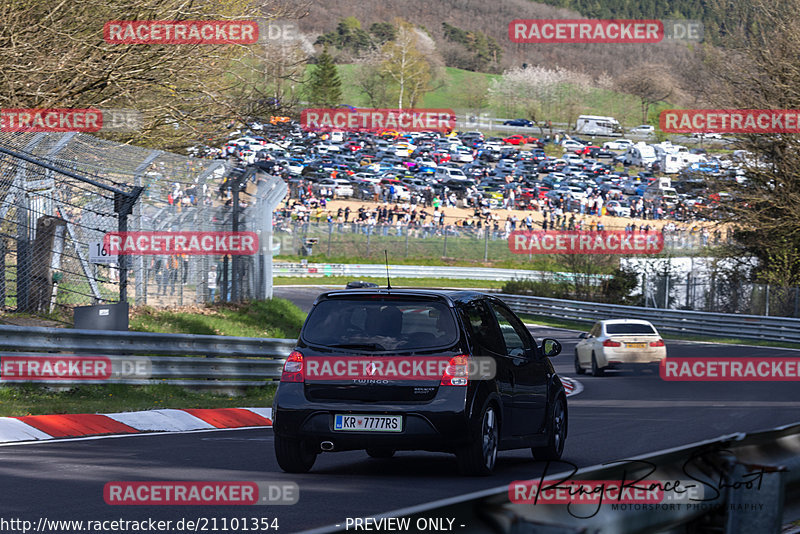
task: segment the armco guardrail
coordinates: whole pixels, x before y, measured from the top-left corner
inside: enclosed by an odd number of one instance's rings
[[[648,320],[660,330],[677,333],[694,334],[710,336],[800,343],[800,319],[792,318],[716,313],[627,306],[555,299],[539,297],[502,294],[498,295],[517,313],[551,317],[589,323],[604,319],[632,318]]]
[[[220,390],[233,390],[240,387],[264,385],[265,381],[279,379],[284,360],[295,346],[295,339],[254,338],[183,334],[172,334],[8,326],[0,326],[0,384],[36,381],[56,385],[99,383],[145,384],[162,383]],[[101,379],[84,377],[82,372],[73,373],[71,366],[81,365],[82,361],[93,362],[88,374],[95,373],[95,365],[112,372],[105,373]],[[35,378],[19,376],[31,369],[28,359],[37,364]]]
[[[457,530],[466,534],[602,533],[629,534],[678,531],[685,532],[717,532],[727,534],[780,533],[782,524],[792,518],[784,518],[784,506],[795,503],[800,481],[800,425],[796,424],[763,432],[730,435],[616,462],[572,471],[569,464],[555,462],[547,467],[545,481],[564,481],[556,484],[563,500],[574,500],[573,505],[512,502],[508,485],[407,509],[390,512],[372,518],[373,525],[382,518],[393,518],[394,523],[404,519],[412,525],[432,519],[445,518],[460,526]],[[580,495],[569,499],[567,481],[615,481],[628,487],[646,488],[654,481],[660,484],[663,500],[657,503],[641,498],[615,503],[610,490],[601,505],[583,500]],[[339,525],[309,531],[305,534],[345,532],[348,525],[343,521]],[[677,481],[686,493],[664,489]],[[639,489],[641,495],[650,493]]]
[[[250,357],[285,358],[294,346],[295,340],[267,338],[255,338],[207,335],[150,333],[144,332],[67,329],[57,329],[41,327],[25,327],[2,325],[0,329],[0,348],[4,350],[51,352],[68,351],[92,354],[173,355],[187,355],[213,357]]]
[[[391,277],[416,278],[440,278],[507,281],[527,279],[541,280],[570,281],[576,277],[573,273],[509,269],[436,266],[389,265],[389,273]],[[386,266],[382,264],[314,264],[286,263],[274,262],[273,267],[274,276],[296,276],[319,277],[334,276],[355,277],[373,277],[386,278]],[[592,275],[591,278],[597,281],[610,277],[610,275]]]

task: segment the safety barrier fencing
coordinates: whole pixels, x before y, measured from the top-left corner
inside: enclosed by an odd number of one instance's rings
[[[554,462],[547,467],[543,485],[538,485],[539,502],[520,502],[534,493],[520,492],[508,485],[383,514],[371,518],[370,524],[376,524],[383,518],[406,522],[413,527],[443,518],[454,522],[462,533],[523,534],[545,533],[554,534],[597,532],[624,534],[677,531],[740,534],[759,532],[778,533],[790,518],[784,515],[785,510],[797,502],[797,491],[800,487],[800,423],[765,431],[733,434],[619,461],[575,470],[568,462]],[[568,497],[569,483],[579,484],[588,490],[588,481],[603,481],[609,489],[616,483],[623,491],[606,493],[603,502],[589,502],[576,492],[573,497]],[[343,520],[339,525],[307,531],[306,534],[320,534],[346,531],[348,526]],[[543,501],[559,494],[562,500],[575,501],[570,506]],[[647,488],[658,483],[654,490],[658,495],[636,488]],[[610,495],[620,495],[626,500],[616,500]],[[538,484],[538,479],[524,482]]]

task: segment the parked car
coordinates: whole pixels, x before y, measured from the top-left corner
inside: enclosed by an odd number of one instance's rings
[[[513,119],[504,121],[504,125],[510,126],[527,127],[533,127],[534,123],[529,120],[518,118],[520,119]]]
[[[626,150],[635,143],[633,141],[626,139],[617,139],[619,140],[614,140],[603,143],[603,148],[610,150]]]
[[[494,469],[498,450],[531,448],[536,460],[559,460],[567,435],[567,403],[564,388],[549,359],[561,351],[558,341],[545,338],[539,346],[523,323],[499,298],[471,291],[355,289],[323,293],[318,297],[303,326],[297,344],[285,362],[273,406],[274,447],[279,467],[290,473],[309,472],[321,452],[364,450],[373,458],[390,458],[397,450],[429,450],[455,453],[462,473],[488,476]],[[437,362],[416,367],[412,363]],[[389,362],[395,362],[390,373]]]
[[[572,151],[582,149],[584,146],[584,144],[578,141],[571,139],[566,139],[560,143],[564,151]]]
[[[575,349],[574,367],[577,374],[583,374],[590,368],[593,376],[602,376],[607,369],[616,369],[626,366],[632,366],[639,369],[643,366],[658,364],[665,358],[667,353],[665,343],[654,326],[649,321],[629,319],[614,319],[598,321],[588,333],[582,333]]]
[[[625,201],[617,200],[611,200],[606,203],[606,208],[608,213],[615,216],[622,217],[630,217],[631,212],[631,208],[629,202]]]
[[[516,145],[531,143],[538,141],[538,139],[534,137],[530,137],[519,134],[515,134],[505,138],[503,138],[503,142],[507,144]]]
[[[354,192],[352,185],[348,180],[337,178],[335,179],[329,178],[321,180],[315,184],[315,189],[319,190],[324,189],[333,191],[333,197],[338,198],[349,198],[353,196]]]
[[[635,127],[628,130],[628,133],[632,135],[649,136],[655,134],[655,128],[650,125],[640,125]]]
[[[379,288],[378,284],[371,282],[364,281],[358,280],[360,281],[351,281],[346,284],[346,289],[354,289],[375,288]]]

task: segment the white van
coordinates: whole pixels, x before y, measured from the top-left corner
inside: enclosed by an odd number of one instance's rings
[[[663,204],[668,207],[674,207],[677,203],[679,199],[677,192],[673,187],[662,187],[661,184],[653,184],[646,189],[643,195],[643,200],[651,200],[649,201],[660,199]]]
[[[577,118],[575,133],[590,135],[604,135],[609,136],[622,135],[622,128],[618,120],[613,117],[605,116],[582,115]]]
[[[640,166],[644,167],[658,161],[654,147],[642,142],[640,142],[628,148],[624,156],[624,163],[631,165]]]

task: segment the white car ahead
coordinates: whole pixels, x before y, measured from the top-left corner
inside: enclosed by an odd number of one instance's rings
[[[660,363],[666,356],[666,345],[653,325],[646,320],[622,319],[598,321],[588,333],[582,333],[575,349],[575,373],[584,374],[589,368],[594,376],[603,376],[605,369],[617,369],[627,365],[636,368]]]

